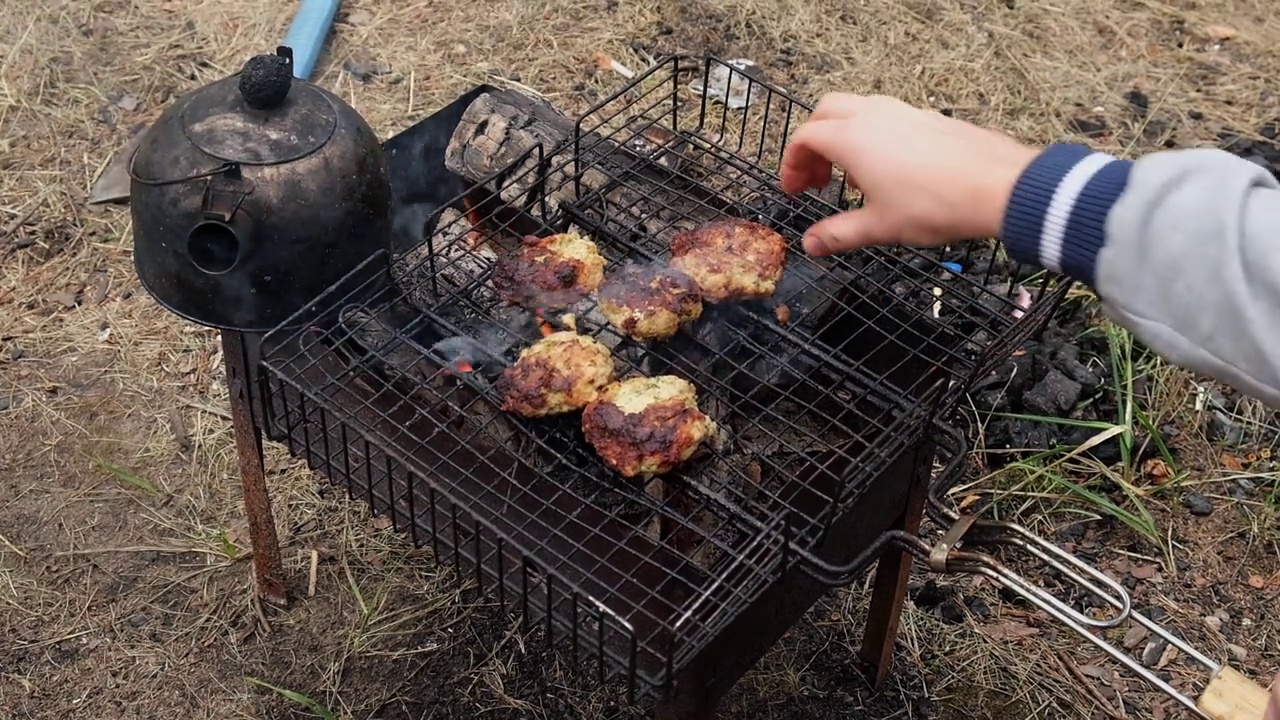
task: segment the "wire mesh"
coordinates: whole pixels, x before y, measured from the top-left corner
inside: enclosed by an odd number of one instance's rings
[[[795,561],[791,549],[810,550],[824,541],[833,523],[920,441],[941,404],[1015,341],[1063,290],[1045,282],[1028,312],[1014,303],[1015,289],[943,270],[935,258],[909,250],[877,250],[838,258],[812,258],[798,248],[807,225],[850,203],[842,186],[790,198],[778,192],[775,170],[784,139],[808,110],[781,91],[751,79],[765,99],[738,111],[721,110],[688,92],[689,60],[667,59],[582,118],[562,145],[535,148],[502,171],[479,181],[462,206],[438,212],[422,245],[388,263],[388,280],[340,283],[316,301],[321,319],[297,331],[286,323],[264,340],[268,418],[293,451],[391,519],[398,530],[473,573],[477,582],[572,644],[594,656],[602,679],[615,672],[660,688]],[[610,265],[662,263],[673,233],[724,216],[754,219],[781,232],[790,244],[784,276],[771,301],[708,305],[702,318],[666,343],[639,343],[616,332],[589,297],[558,316],[501,302],[491,282],[495,261],[527,235],[542,236],[577,228],[593,239]],[[610,471],[584,441],[577,414],[530,421],[501,411],[494,380],[522,349],[562,326],[596,338],[611,350],[621,376],[671,374],[689,379],[720,431],[695,457],[659,482],[637,482]],[[707,83],[719,60],[693,64]],[[987,275],[1004,271],[993,254]]]
[[[754,74],[715,58],[671,57],[586,113],[576,124],[574,161],[576,179],[600,171],[614,181],[606,187],[584,190],[579,182],[581,219],[598,231],[629,241],[647,256],[661,255],[668,237],[709,215],[729,214],[761,221],[798,239],[809,226],[834,213],[860,206],[861,196],[849,189],[838,167],[826,189],[792,196],[780,192],[777,172],[788,137],[809,117],[811,107]],[[820,328],[819,335],[851,363],[919,398],[944,374],[954,380],[950,400],[985,375],[1029,337],[1042,329],[1071,287],[1069,279],[1011,261],[996,242],[974,241],[938,249],[876,248],[827,259],[798,254],[787,261],[812,276],[838,277],[840,282],[804,289],[805,296],[839,304],[841,322]],[[719,87],[723,96],[738,94],[745,107],[736,110],[690,87]],[[661,188],[665,209],[651,212],[655,168],[668,178]],[[638,149],[643,161],[613,150],[618,147]]]

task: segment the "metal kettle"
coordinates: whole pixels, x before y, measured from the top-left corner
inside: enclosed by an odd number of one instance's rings
[[[293,76],[292,51],[283,46],[273,55],[254,56],[240,72],[180,97],[156,120],[135,152],[129,167],[135,269],[145,289],[165,308],[193,322],[225,330],[265,332],[293,317],[292,325],[310,321],[307,309],[323,292],[361,266],[378,279],[388,275],[384,262],[366,262],[380,250],[389,250],[391,193],[383,150],[371,128],[353,108],[332,93]]]

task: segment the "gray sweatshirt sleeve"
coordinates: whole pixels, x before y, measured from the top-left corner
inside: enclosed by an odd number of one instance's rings
[[[1280,409],[1280,185],[1265,169],[1218,149],[1193,149],[1158,152],[1127,162],[1077,145],[1054,145],[1046,149],[1020,177],[1004,219],[1001,239],[1014,258],[1066,274],[1094,288],[1108,316],[1170,362],[1206,375]]]

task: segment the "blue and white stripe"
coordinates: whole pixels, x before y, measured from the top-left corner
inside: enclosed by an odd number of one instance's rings
[[[1132,163],[1079,145],[1060,144],[1050,146],[1035,159],[1018,180],[1004,218],[1001,240],[1015,260],[1063,273],[1092,286],[1095,280],[1097,255],[1104,244],[1107,214],[1125,188]]]

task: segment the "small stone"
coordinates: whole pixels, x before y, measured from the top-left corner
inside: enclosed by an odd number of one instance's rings
[[[971,614],[980,619],[985,619],[991,617],[993,613],[990,607],[985,601],[980,598],[972,598],[967,602],[967,606]]]
[[[25,357],[25,349],[19,345],[13,345],[9,351],[10,360],[15,362]]]
[[[1205,625],[1216,632],[1221,632],[1223,624],[1223,620],[1216,616],[1208,616],[1203,618]]]
[[[1141,661],[1143,665],[1154,669],[1159,662],[1168,644],[1164,639],[1158,638],[1148,643],[1144,648],[1141,655]]]
[[[390,64],[379,61],[353,58],[346,61],[342,66],[346,71],[359,81],[364,82],[375,77],[392,74],[393,70]]]
[[[140,101],[134,96],[128,94],[124,94],[113,100],[116,106],[128,112],[136,111],[140,106]]]
[[[1194,110],[1188,110],[1187,115],[1189,119],[1195,121],[1199,121],[1204,119],[1204,114],[1200,111],[1192,109]]]
[[[132,616],[128,619],[129,624],[134,627],[140,627],[150,622],[150,616],[144,613],[140,613]]]
[[[366,10],[354,10],[347,14],[345,18],[345,23],[354,27],[358,27],[367,25],[373,21],[373,14]]]
[[[1210,413],[1207,430],[1210,441],[1217,441],[1221,440],[1232,445],[1238,445],[1243,442],[1245,431],[1244,427],[1219,410],[1215,410]]]
[[[1194,516],[1203,517],[1208,516],[1213,512],[1214,508],[1211,502],[1204,495],[1197,493],[1188,493],[1183,499],[1183,506]]]
[[[1244,648],[1235,644],[1228,644],[1227,647],[1233,659],[1238,662],[1242,662],[1246,660],[1248,656],[1248,651]]]
[[[50,299],[68,309],[74,308],[77,303],[77,293],[69,291],[51,294]]]

